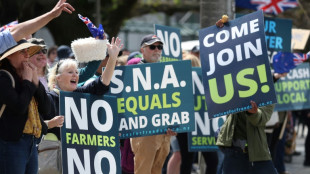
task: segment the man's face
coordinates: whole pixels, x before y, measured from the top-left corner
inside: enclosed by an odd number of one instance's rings
[[[162,46],[161,42],[156,42],[151,45],[145,45],[141,47],[141,52],[143,55],[143,57],[147,63],[152,63],[159,62],[161,57],[163,47]]]

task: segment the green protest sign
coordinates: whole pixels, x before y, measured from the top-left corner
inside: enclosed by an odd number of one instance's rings
[[[304,63],[293,69],[291,70],[286,77],[280,79],[274,84],[275,88],[277,100],[278,102],[275,107],[275,110],[280,111],[292,110],[296,110],[309,109],[310,107],[310,76],[309,63]]]
[[[63,173],[73,174],[76,173],[110,173],[121,174],[120,161],[120,153],[119,136],[117,131],[119,124],[118,118],[116,112],[113,108],[116,108],[116,97],[112,96],[102,96],[92,95],[85,93],[78,93],[61,91],[59,100],[60,110],[60,115],[64,115],[65,119],[63,127],[61,128],[62,146],[62,153]]]
[[[171,61],[173,62],[155,63],[151,63],[135,65],[116,67],[113,77],[111,81],[109,95],[117,96],[117,108],[115,108],[120,118],[120,123],[119,130],[121,134],[120,138],[125,138],[147,136],[159,134],[165,134],[168,128],[169,128],[176,132],[188,132],[193,130],[194,126],[194,104],[192,92],[191,63],[190,61]]]
[[[166,26],[160,25],[155,24],[155,32],[158,37],[162,40],[163,44],[163,54],[161,60],[161,62],[175,61],[182,60],[181,40],[181,38],[180,29]]]
[[[205,101],[205,97],[203,87],[202,79],[201,68],[194,67],[192,71],[193,87],[194,102],[195,120],[195,130],[188,133],[188,150],[192,152],[201,151],[215,151],[220,150],[216,144],[215,132],[219,129],[225,121],[227,117],[218,117],[210,120],[207,111],[207,106]]]

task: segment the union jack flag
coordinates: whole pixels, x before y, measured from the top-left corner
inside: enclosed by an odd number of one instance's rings
[[[288,9],[297,7],[298,5],[298,4],[297,0],[236,0],[236,5],[237,7],[253,9],[254,10],[263,10],[265,13],[274,14],[276,15]]]
[[[309,51],[307,54],[299,53],[293,53],[294,57],[293,58],[295,66],[296,66],[308,60],[309,56],[308,57]]]
[[[0,32],[1,32],[14,26],[18,24],[18,21],[16,20],[14,21],[13,21],[5,25],[0,28]]]
[[[101,24],[100,24],[98,29],[87,17],[83,17],[82,15],[78,14],[79,18],[86,24],[89,30],[94,38],[99,37],[99,39],[103,39],[104,37],[104,32],[103,28]]]

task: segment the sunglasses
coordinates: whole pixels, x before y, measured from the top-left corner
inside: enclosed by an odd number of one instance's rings
[[[40,53],[46,54],[47,53],[47,49],[42,49],[36,53],[34,54],[42,54]]]
[[[156,45],[158,46],[154,45],[150,45],[148,46],[151,50],[155,50],[157,46],[158,51],[159,50],[162,50],[163,48],[163,46],[161,45]]]
[[[23,49],[19,51],[20,53],[24,55],[28,55],[29,51],[29,48],[25,48],[27,49]]]

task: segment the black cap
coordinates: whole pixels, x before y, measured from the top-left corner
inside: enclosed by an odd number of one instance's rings
[[[69,57],[73,56],[73,53],[70,47],[66,45],[62,45],[58,47],[57,52],[57,56],[59,60],[67,58],[71,58]]]
[[[145,44],[146,45],[150,45],[156,42],[161,42],[162,45],[163,43],[160,38],[153,34],[149,34],[149,35],[144,36],[141,42],[141,43],[140,47],[141,46]]]

